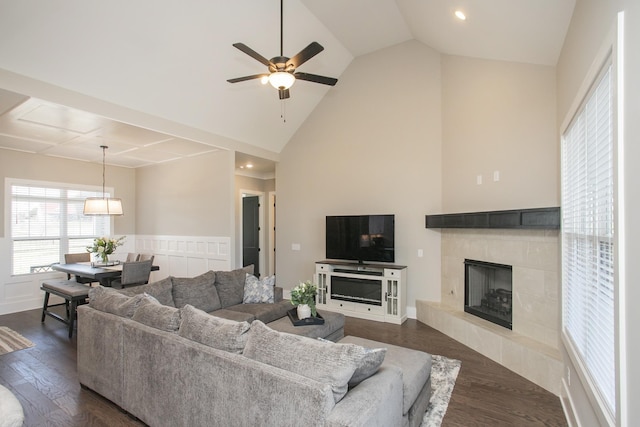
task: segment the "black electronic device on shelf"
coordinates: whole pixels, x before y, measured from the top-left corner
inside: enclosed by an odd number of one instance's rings
[[[394,215],[388,214],[384,215],[354,215],[326,216],[326,259],[356,261],[360,263],[369,262],[380,262],[391,263],[395,262],[395,222]]]

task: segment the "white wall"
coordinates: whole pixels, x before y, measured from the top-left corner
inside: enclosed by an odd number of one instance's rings
[[[553,67],[443,55],[442,65],[443,97],[443,154],[442,158],[443,184],[443,213],[465,212],[559,206],[559,146],[555,116],[555,71]],[[494,171],[499,172],[499,181],[494,181]],[[477,184],[478,175],[482,180],[482,184]]]
[[[640,157],[640,119],[640,70],[640,51],[637,44],[640,39],[640,3],[636,0],[624,0],[621,7],[625,12],[625,65],[624,69],[625,79],[625,94],[624,105],[626,120],[623,128],[625,144],[623,161],[625,186],[624,196],[625,238],[623,249],[626,253],[626,265],[620,276],[624,282],[625,294],[621,296],[620,328],[624,343],[622,349],[623,388],[624,395],[621,400],[624,425],[632,425],[640,419],[640,407],[637,403],[640,395],[640,336],[637,329],[640,324],[640,311],[637,306],[640,299],[640,270],[635,266],[640,258],[640,188],[640,171],[637,162]]]
[[[136,169],[137,216],[136,227],[137,234],[156,235],[232,236],[234,232],[234,184],[235,154],[231,151],[220,150],[215,152],[185,159]]]
[[[315,262],[324,259],[325,216],[339,214],[396,214],[396,264],[408,265],[408,307],[415,307],[415,299],[440,300],[440,233],[425,229],[425,214],[441,210],[441,88],[440,55],[425,45],[412,41],[357,58],[341,76],[340,81],[327,95],[282,152],[276,173],[277,207],[277,269],[279,285],[288,290],[300,281],[311,279],[315,269]],[[396,68],[396,80],[388,81],[380,71],[381,64],[402,64]],[[417,257],[418,249],[424,249],[424,258]],[[300,244],[300,251],[291,250],[294,243]]]

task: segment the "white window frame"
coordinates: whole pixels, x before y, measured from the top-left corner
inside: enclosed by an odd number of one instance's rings
[[[12,224],[12,210],[14,198],[12,188],[15,186],[25,186],[51,188],[66,191],[71,190],[93,192],[98,197],[102,195],[102,187],[88,185],[24,179],[12,178],[5,178],[5,235],[9,242],[9,248],[10,258],[9,267],[11,276],[25,276],[47,272],[46,270],[26,273],[14,274],[14,240],[25,241],[31,240],[59,240],[59,262],[63,261],[65,253],[69,253],[69,243],[70,239],[82,237],[83,238],[91,239],[105,235],[109,235],[114,226],[113,217],[108,217],[103,232],[95,235],[79,236],[69,236],[67,230],[67,222],[66,218],[60,223],[60,233],[57,237],[45,236],[41,239],[33,237],[29,237],[14,239]],[[105,187],[105,193],[107,197],[113,194],[113,188],[109,187]]]
[[[595,61],[578,93],[578,97],[570,110],[572,116],[563,123],[561,130],[563,138],[578,115],[582,113],[585,104],[595,86],[599,84],[604,69],[611,65],[611,147],[613,158],[612,172],[613,178],[612,206],[613,212],[612,226],[615,231],[610,242],[613,246],[613,264],[614,276],[613,283],[614,293],[613,297],[612,334],[613,347],[611,351],[613,355],[613,367],[612,371],[614,394],[614,401],[610,402],[601,391],[597,381],[592,374],[579,346],[571,335],[567,328],[566,320],[567,300],[567,283],[565,283],[564,244],[563,240],[563,280],[562,307],[563,311],[562,322],[562,341],[581,382],[601,425],[616,426],[616,419],[624,416],[619,405],[621,389],[620,359],[621,343],[619,329],[620,286],[619,275],[623,261],[620,255],[621,239],[620,219],[619,174],[617,158],[621,142],[618,132],[620,110],[618,97],[620,92],[621,79],[619,73],[620,60],[616,48],[620,46],[615,44],[612,34],[598,53]],[[562,175],[564,181],[564,169]]]

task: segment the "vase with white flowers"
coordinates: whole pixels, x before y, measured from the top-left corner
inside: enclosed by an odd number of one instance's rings
[[[301,319],[317,316],[316,303],[317,286],[310,281],[302,282],[291,290],[291,303],[295,306],[297,306],[297,310],[298,318]]]
[[[86,247],[87,252],[91,253],[95,253],[97,257],[99,257],[104,264],[107,264],[109,255],[113,253],[116,249],[118,247],[122,245],[126,236],[122,236],[116,239],[105,237],[100,237],[94,239],[93,245]]]

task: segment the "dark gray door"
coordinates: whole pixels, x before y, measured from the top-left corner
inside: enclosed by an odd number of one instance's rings
[[[260,278],[259,254],[260,250],[259,243],[259,200],[258,196],[243,197],[243,233],[243,266],[254,264],[254,275]]]

